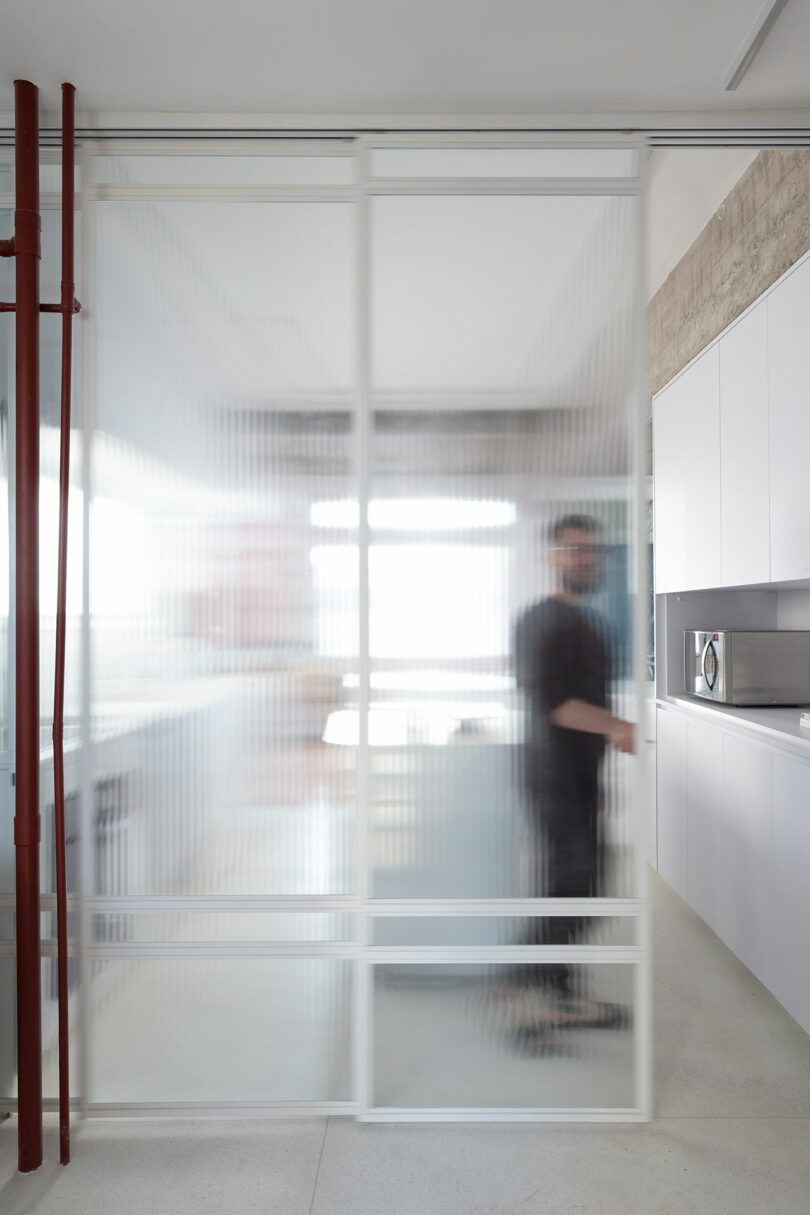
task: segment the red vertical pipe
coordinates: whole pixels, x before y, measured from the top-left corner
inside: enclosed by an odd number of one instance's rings
[[[62,176],[62,279],[61,283],[62,341],[58,564],[53,740],[54,770],[54,825],[56,868],[59,1076],[60,1161],[64,1166],[70,1162],[69,1013],[65,811],[64,798],[64,754],[63,749],[66,624],[67,531],[68,521],[71,405],[72,331],[74,290],[74,86],[63,83]]]
[[[39,665],[38,503],[39,487],[39,262],[40,256],[38,94],[34,84],[18,79],[15,83],[15,142],[16,198],[15,223],[16,288],[16,810],[15,818],[18,1060],[18,1160],[20,1172],[33,1171],[42,1163],[42,1105],[39,859],[40,826],[39,803]]]

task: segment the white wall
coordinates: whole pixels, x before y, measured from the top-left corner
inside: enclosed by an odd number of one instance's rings
[[[777,592],[777,628],[782,629],[810,629],[810,589],[797,589],[795,590],[781,590]]]
[[[758,154],[758,149],[742,148],[720,149],[716,148],[690,149],[655,149],[651,154],[647,206],[647,283],[648,299],[652,297],[724,201],[736,183]]]

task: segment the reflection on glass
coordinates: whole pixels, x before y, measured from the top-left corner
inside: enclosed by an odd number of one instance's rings
[[[632,1108],[634,1099],[633,1014],[633,965],[578,966],[572,991],[564,1000],[555,992],[543,965],[525,966],[520,974],[508,965],[403,965],[375,966],[374,999],[375,1025],[375,1104],[380,1107],[419,1108],[541,1108],[545,1109]]]

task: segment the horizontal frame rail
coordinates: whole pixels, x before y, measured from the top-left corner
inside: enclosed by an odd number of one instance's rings
[[[573,899],[540,897],[529,899],[370,900],[365,906],[369,915],[406,917],[511,916],[580,916],[593,917],[636,916],[644,914],[643,902],[636,898],[607,898]],[[90,896],[86,898],[71,893],[68,897],[68,906],[72,911],[84,908],[92,913],[203,912],[350,912],[358,909],[359,901],[355,896],[192,896],[178,895],[156,896]],[[41,912],[56,911],[56,894],[45,894],[40,897]],[[13,912],[15,906],[13,894],[0,895],[0,912]]]
[[[88,1118],[162,1118],[184,1116],[199,1118],[235,1118],[309,1116],[357,1116],[358,1109],[355,1103],[349,1101],[271,1102],[249,1101],[227,1102],[175,1102],[133,1103],[83,1102],[78,1098],[71,1098],[71,1110]],[[16,1113],[17,1099],[0,1099],[0,1113]],[[43,1101],[44,1113],[58,1112],[58,1099],[46,1097]]]
[[[77,956],[81,951],[88,960],[123,960],[169,958],[223,959],[228,958],[277,958],[360,960],[375,965],[432,964],[483,964],[519,963],[637,964],[645,958],[642,946],[555,945],[419,946],[362,946],[360,942],[188,941],[188,940],[94,943],[81,950],[79,942],[73,938],[68,944],[69,955]],[[56,940],[44,940],[41,944],[41,957],[56,957]],[[0,957],[12,957],[15,953],[15,941],[0,941]]]
[[[415,1109],[411,1107],[371,1107],[366,1113],[358,1115],[360,1122],[513,1122],[648,1122],[647,1115],[636,1107],[611,1107],[603,1109],[585,1108],[581,1109],[544,1107],[490,1108],[448,1107]]]

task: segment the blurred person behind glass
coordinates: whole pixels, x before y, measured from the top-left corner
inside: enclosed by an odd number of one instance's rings
[[[532,843],[533,897],[585,899],[597,895],[603,866],[599,842],[600,770],[606,744],[628,753],[634,750],[633,724],[613,715],[607,706],[611,658],[606,626],[597,613],[587,607],[587,597],[597,590],[601,581],[603,548],[599,524],[589,516],[571,513],[556,520],[549,529],[548,561],[557,584],[553,594],[523,610],[515,626],[515,663],[517,684],[524,694],[526,727],[523,754],[523,778],[529,806]],[[527,967],[521,974],[521,985],[530,990],[542,989],[547,997],[545,1014],[537,1008],[520,1029],[526,1035],[553,1026],[609,1025],[622,1019],[620,1008],[576,994],[575,967],[559,964]],[[588,921],[581,917],[537,917],[525,944],[566,945],[578,942]]]

